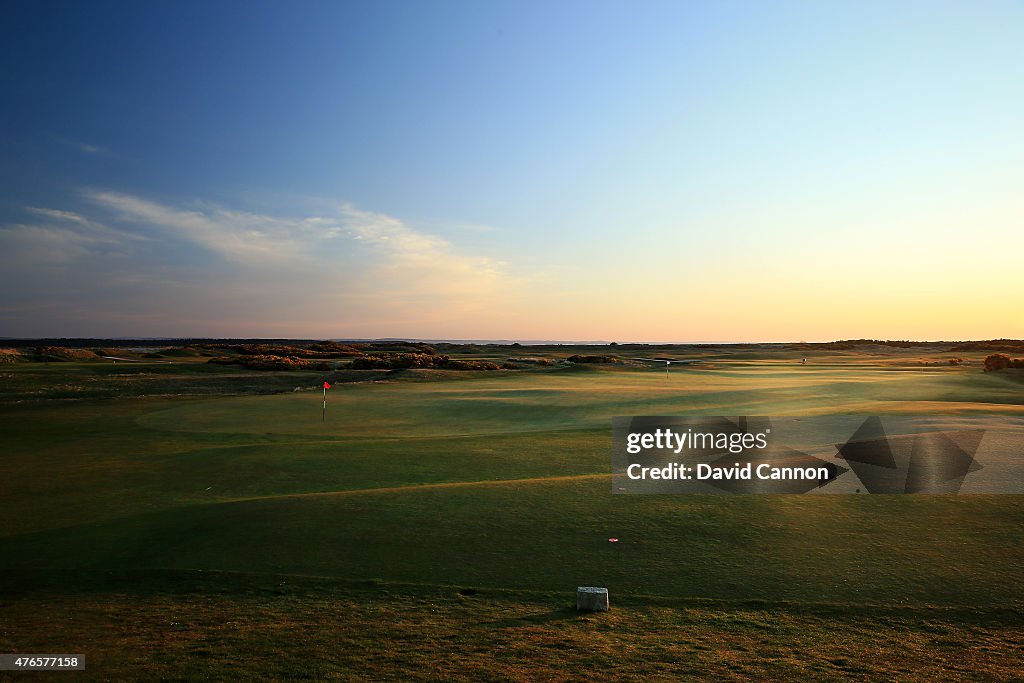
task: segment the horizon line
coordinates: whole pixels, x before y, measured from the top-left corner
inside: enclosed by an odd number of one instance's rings
[[[857,338],[807,341],[803,340],[774,341],[758,340],[753,341],[721,340],[655,341],[562,340],[554,339],[482,339],[391,337],[287,337],[273,336],[269,337],[195,336],[128,336],[108,337],[86,336],[0,336],[0,342],[57,341],[105,341],[118,342],[141,341],[150,342],[201,341],[265,342],[272,341],[315,342],[320,341],[360,343],[382,343],[387,342],[506,345],[517,344],[534,346],[545,345],[585,346],[670,345],[717,345],[792,344],[828,344],[846,342],[872,342],[924,344],[956,344],[988,342],[1023,341],[1015,338],[926,340]]]

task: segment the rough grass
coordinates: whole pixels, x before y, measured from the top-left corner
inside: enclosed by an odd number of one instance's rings
[[[412,680],[489,681],[868,680],[1012,680],[1018,678],[1024,629],[1013,614],[903,608],[884,610],[782,608],[739,604],[661,603],[650,599],[617,605],[602,615],[578,615],[563,595],[482,591],[469,598],[450,590],[416,586],[372,586],[289,576],[185,575],[119,577],[79,592],[40,590],[30,596],[0,596],[5,625],[0,631],[0,650],[46,652],[57,650],[87,654],[87,671],[75,676],[95,680]]]

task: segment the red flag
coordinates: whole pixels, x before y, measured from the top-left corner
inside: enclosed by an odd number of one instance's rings
[[[328,389],[332,387],[331,386],[328,382],[324,381],[323,386],[324,389]]]

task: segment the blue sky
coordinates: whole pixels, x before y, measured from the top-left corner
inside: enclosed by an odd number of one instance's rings
[[[1018,2],[823,3],[167,2],[13,2],[0,29],[0,335],[429,337],[657,340],[784,340],[850,337],[961,338],[1024,336],[1024,322],[1008,319],[994,301],[1019,299],[1024,137],[1024,5]]]

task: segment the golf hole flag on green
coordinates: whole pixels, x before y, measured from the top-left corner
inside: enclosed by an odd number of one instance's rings
[[[326,392],[331,386],[327,381],[323,381],[323,399],[322,418],[322,422],[326,422]]]

